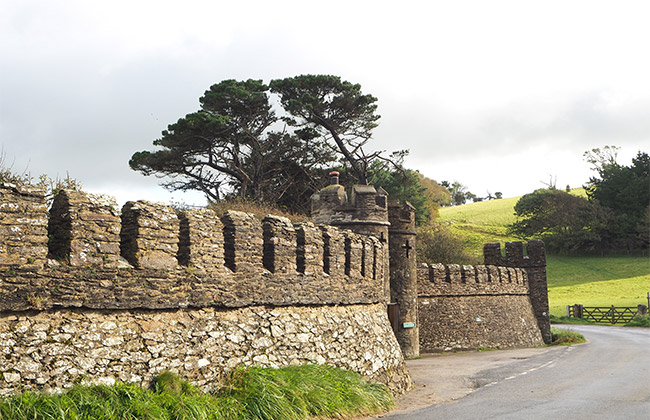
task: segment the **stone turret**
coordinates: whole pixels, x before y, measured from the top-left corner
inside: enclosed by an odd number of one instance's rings
[[[414,207],[408,203],[388,203],[388,195],[384,189],[366,185],[353,185],[349,199],[343,186],[339,184],[338,172],[331,172],[330,177],[330,184],[312,196],[312,218],[315,224],[331,225],[347,229],[359,234],[374,236],[390,249],[384,263],[386,301],[389,305],[388,313],[396,336],[405,357],[415,357],[419,355],[419,339],[417,319],[417,276],[415,246],[416,237]]]
[[[415,217],[415,209],[408,201],[402,204],[395,202],[390,202],[388,206],[388,213],[390,224],[389,232],[390,276],[391,302],[397,303],[399,315],[395,333],[399,344],[405,357],[419,357],[419,335],[418,312],[417,268],[415,242],[416,238]]]
[[[387,194],[385,190],[368,185],[353,185],[349,199],[343,186],[339,184],[339,172],[330,172],[330,184],[311,197],[311,215],[315,224],[326,224],[352,230],[356,233],[376,236],[383,242],[387,241],[388,225]]]
[[[311,196],[311,214],[314,224],[330,225],[349,230],[362,235],[375,236],[384,246],[388,246],[388,228],[390,224],[388,220],[388,195],[385,190],[368,185],[354,185],[349,198],[343,186],[339,184],[339,173],[335,171],[330,173],[330,185]],[[388,304],[390,297],[390,287],[388,275],[385,275],[385,289],[386,301]],[[387,253],[384,253],[384,268],[383,273],[388,273],[389,265]]]

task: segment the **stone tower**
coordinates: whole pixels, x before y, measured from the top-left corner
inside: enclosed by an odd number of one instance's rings
[[[311,197],[312,221],[317,224],[332,225],[358,233],[377,237],[390,250],[385,254],[385,294],[394,331],[405,357],[414,357],[419,355],[419,345],[417,317],[417,278],[415,248],[415,228],[414,209],[410,204],[388,203],[388,195],[384,189],[366,185],[353,185],[349,200],[343,185],[339,184],[338,172],[331,172],[330,177],[330,184]]]
[[[375,236],[381,241],[384,246],[388,247],[388,229],[389,223],[388,219],[387,192],[381,188],[376,189],[372,186],[366,185],[355,185],[352,189],[349,199],[343,186],[339,184],[339,172],[330,172],[330,185],[311,196],[311,215],[314,223],[334,226],[344,229],[348,229],[356,233]],[[386,303],[390,303],[390,289],[389,276],[385,275],[385,289]],[[383,273],[388,273],[389,265],[387,253],[383,253],[386,257]]]
[[[398,304],[398,320],[395,333],[403,353],[406,358],[419,356],[419,334],[417,293],[417,271],[415,241],[416,235],[414,206],[407,202],[402,204],[395,202],[390,202],[388,206],[388,215],[390,223],[389,231],[390,279],[391,301]]]

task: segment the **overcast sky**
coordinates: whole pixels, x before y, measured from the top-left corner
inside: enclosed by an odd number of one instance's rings
[[[500,191],[506,198],[528,193],[554,178],[559,186],[581,187],[591,174],[582,152],[606,145],[620,145],[619,163],[629,164],[638,150],[650,150],[650,56],[648,52],[650,4],[645,1],[358,1],[136,1],[62,1],[0,0],[0,146],[14,170],[78,178],[86,191],[109,193],[121,201],[140,200],[202,202],[200,195],[169,194],[157,186],[158,180],[130,170],[127,163],[133,152],[150,149],[167,125],[199,108],[198,99],[209,86],[225,79],[273,79],[305,74],[333,74],[355,83],[378,98],[380,121],[370,148],[389,150],[410,148],[407,165],[436,180],[458,180],[479,196]]]

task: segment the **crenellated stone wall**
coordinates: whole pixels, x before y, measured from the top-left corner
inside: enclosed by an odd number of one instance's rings
[[[539,323],[538,310],[533,291],[541,289],[546,293],[545,252],[541,241],[530,241],[526,247],[528,252],[524,256],[524,245],[520,243],[506,243],[507,257],[502,260],[500,244],[485,244],[485,265],[474,266],[468,265],[441,264],[421,265],[418,269],[418,316],[420,320],[420,349],[427,352],[485,348],[525,347],[541,345],[545,342],[545,331],[551,328]],[[540,276],[530,267],[544,260],[544,276]]]
[[[296,363],[327,363],[356,371],[373,380],[385,382],[396,394],[410,388],[410,379],[387,318],[385,303],[385,247],[378,239],[328,226],[316,226],[311,223],[293,224],[287,219],[270,215],[261,220],[243,212],[229,211],[221,218],[207,209],[178,211],[164,205],[141,201],[126,203],[120,213],[111,198],[79,192],[63,191],[55,198],[49,219],[42,192],[0,184],[0,351],[5,355],[0,362],[0,393],[9,393],[19,389],[57,389],[90,379],[108,383],[116,379],[144,383],[161,370],[173,369],[205,389],[218,386],[222,375],[237,364],[279,366]]]
[[[286,218],[269,215],[261,219],[247,213],[228,211],[220,217],[209,209],[178,210],[148,201],[127,202],[120,211],[111,197],[61,190],[48,211],[41,189],[0,183],[0,353],[0,395],[20,390],[60,389],[85,380],[106,383],[119,380],[145,384],[161,370],[172,369],[207,391],[218,387],[224,374],[238,365],[281,366],[298,363],[326,363],[356,371],[401,393],[412,385],[402,357],[431,351],[539,345],[550,340],[545,251],[541,241],[507,243],[504,257],[499,244],[485,244],[485,265],[415,265],[415,229],[412,206],[388,204],[386,191],[368,186],[354,186],[349,200],[336,175],[331,184],[312,197],[314,223],[293,223]],[[388,302],[393,310],[391,323],[387,315]]]

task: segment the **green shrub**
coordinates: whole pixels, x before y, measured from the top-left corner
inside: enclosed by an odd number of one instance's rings
[[[465,239],[453,233],[446,225],[440,224],[435,224],[432,226],[428,226],[418,229],[417,236],[417,258],[418,262],[430,264],[436,263],[451,264],[480,264],[480,258],[474,256],[467,252]]]
[[[648,315],[636,315],[629,323],[624,326],[631,327],[650,327],[650,316]]]

